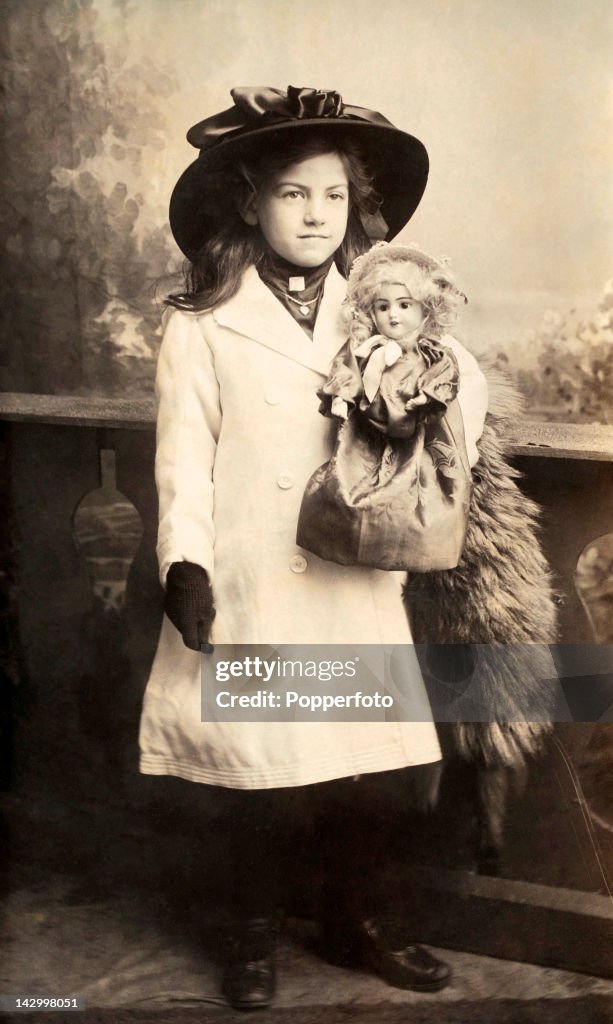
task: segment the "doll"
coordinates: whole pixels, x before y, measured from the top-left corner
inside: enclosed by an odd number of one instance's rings
[[[322,557],[344,564],[368,565],[389,570],[429,571],[453,568],[458,564],[466,531],[470,492],[470,472],[461,413],[457,402],[460,374],[453,348],[458,343],[447,333],[461,297],[446,266],[416,247],[380,243],[353,262],[345,307],[349,339],[332,364],[330,375],[320,392],[321,412],[342,421],[332,460],[317,470],[307,485],[299,519],[297,543]]]

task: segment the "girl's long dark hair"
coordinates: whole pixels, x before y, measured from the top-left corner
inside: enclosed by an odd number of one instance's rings
[[[337,152],[345,167],[349,182],[349,215],[345,237],[335,255],[335,261],[340,272],[347,277],[354,259],[369,249],[371,244],[360,217],[375,215],[380,205],[380,198],[375,191],[363,156],[358,146],[350,139],[333,139],[316,129],[305,128],[293,139],[273,148],[270,139],[259,147],[251,149],[246,157],[231,168],[224,168],[210,173],[202,197],[201,211],[204,221],[218,225],[204,239],[197,258],[185,267],[185,292],[168,296],[167,305],[194,311],[212,310],[229,299],[237,292],[244,271],[251,265],[258,266],[264,258],[266,250],[260,230],[245,223],[240,214],[250,197],[260,190],[267,178],[284,170],[290,165],[317,155]]]

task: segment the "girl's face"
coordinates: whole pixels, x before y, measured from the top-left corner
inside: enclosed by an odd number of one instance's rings
[[[414,332],[423,324],[425,316],[422,304],[412,298],[405,284],[390,284],[380,285],[372,310],[372,315],[379,333],[393,340],[399,340]]]
[[[261,190],[242,214],[244,220],[251,225],[257,224],[269,245],[281,257],[298,266],[307,268],[320,266],[339,248],[345,235],[349,210],[349,181],[343,162],[337,152],[313,156],[295,163],[268,179]]]

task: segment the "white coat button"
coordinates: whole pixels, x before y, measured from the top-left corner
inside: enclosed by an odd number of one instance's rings
[[[278,487],[284,490],[292,488],[294,484],[293,478],[289,473],[283,473],[278,476],[277,483]]]
[[[294,556],[290,559],[289,566],[292,572],[299,574],[304,573],[307,568],[307,561],[305,557],[299,554]]]
[[[265,400],[267,404],[272,405],[276,405],[280,403],[281,399],[280,393],[274,388],[271,388],[266,391],[265,396]]]

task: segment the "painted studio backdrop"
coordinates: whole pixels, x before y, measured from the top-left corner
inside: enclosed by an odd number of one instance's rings
[[[0,381],[2,390],[62,394],[144,395],[151,394],[163,296],[180,282],[181,259],[167,226],[167,201],[175,179],[195,154],[184,137],[193,122],[232,103],[228,91],[235,84],[303,85],[337,89],[347,101],[377,109],[424,141],[431,157],[430,182],[419,210],[402,237],[450,258],[470,302],[462,319],[465,341],[477,351],[489,350],[518,377],[534,417],[608,423],[613,419],[613,321],[611,201],[606,93],[612,21],[605,0],[521,0],[517,2],[384,0],[311,1],[308,7],[290,0],[3,0],[2,64],[7,118],[2,137],[4,192],[0,224],[5,260],[2,287],[3,348]],[[351,37],[342,27],[351,12]],[[380,31],[372,31],[374,6]]]

